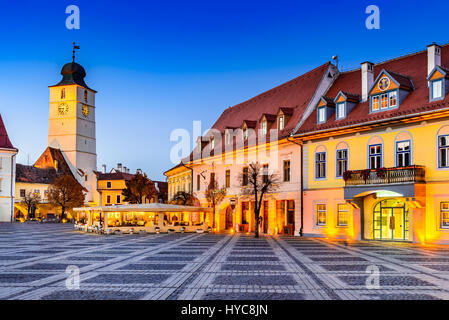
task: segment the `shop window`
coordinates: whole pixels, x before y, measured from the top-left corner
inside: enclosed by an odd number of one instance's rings
[[[295,204],[294,200],[287,200],[287,224],[292,225],[294,225],[295,221],[294,217],[295,211]]]
[[[340,226],[348,226],[348,222],[349,214],[348,205],[346,204],[338,204],[337,209],[337,225]]]
[[[249,211],[249,203],[247,202],[242,202],[242,217],[241,224],[248,224],[250,212]]]
[[[316,225],[318,226],[322,226],[326,225],[326,214],[327,216],[326,208],[326,204],[317,204],[316,207]]]
[[[440,211],[441,217],[441,227],[447,229],[449,229],[449,202],[441,202],[440,207],[441,213]]]

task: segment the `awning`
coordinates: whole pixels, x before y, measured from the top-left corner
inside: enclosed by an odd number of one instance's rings
[[[150,203],[148,204],[140,204],[120,205],[108,206],[86,207],[75,208],[72,210],[79,212],[93,211],[112,212],[211,212],[214,210],[211,208],[203,207],[187,206],[166,204],[154,203]]]

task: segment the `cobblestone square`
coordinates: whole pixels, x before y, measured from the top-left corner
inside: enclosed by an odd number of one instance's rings
[[[423,246],[409,243],[365,242],[349,242],[307,238],[279,237],[262,237],[258,239],[242,234],[172,234],[118,235],[102,236],[75,232],[71,225],[53,224],[0,224],[0,299],[17,300],[23,299],[42,300],[113,300],[118,299],[181,300],[247,299],[300,300],[304,299],[367,300],[389,299],[394,300],[449,299],[449,246]],[[71,275],[67,270],[74,266],[79,268],[79,289],[66,286]],[[374,288],[367,286],[373,266],[379,271],[379,286]]]

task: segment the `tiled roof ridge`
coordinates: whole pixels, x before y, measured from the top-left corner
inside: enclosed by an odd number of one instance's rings
[[[414,52],[407,54],[398,56],[390,59],[384,60],[381,61],[377,63],[373,63],[375,67],[376,66],[380,66],[380,65],[388,63],[406,58],[416,55],[422,54],[427,52],[427,50],[419,50],[421,51]],[[357,68],[352,69],[345,71],[340,71],[340,75],[348,73],[356,72],[361,70],[361,68],[359,67]],[[449,46],[449,42],[439,46],[442,48]]]
[[[373,123],[377,123],[386,122],[390,120],[394,120],[394,118],[385,118],[380,115],[376,115],[375,117],[368,117],[364,118],[360,121],[348,121],[342,126],[336,127],[330,124],[328,125],[321,125],[321,129],[317,131],[311,131],[306,128],[301,130],[298,130],[297,134],[301,134],[308,133],[312,134],[330,129],[337,131],[340,129],[343,129],[349,126],[359,126],[370,125]],[[430,107],[434,106],[441,107],[447,106],[449,109],[449,103],[445,101],[430,102],[427,106],[420,106],[411,108],[408,110],[401,110],[397,109],[389,115],[394,117],[401,116],[408,116],[412,117],[417,116],[422,113],[433,110],[432,112],[437,111],[441,111],[445,109],[436,109],[434,110]],[[374,121],[368,121],[372,119]],[[421,109],[426,109],[425,111]]]
[[[332,63],[328,62],[315,68],[297,77],[275,87],[261,93],[255,96],[244,101],[233,106],[231,106],[224,110],[222,114],[224,115],[232,111],[238,107],[242,106],[248,103],[265,97],[274,93],[279,90],[283,89],[294,84],[294,83],[298,81],[321,68],[326,67],[327,67]]]

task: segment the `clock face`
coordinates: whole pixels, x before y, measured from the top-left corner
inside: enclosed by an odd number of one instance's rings
[[[90,110],[88,106],[87,105],[83,105],[82,110],[82,114],[87,118],[89,115],[90,114]]]
[[[390,85],[390,81],[387,77],[384,77],[379,81],[378,85],[380,90],[384,91],[388,89]]]
[[[58,107],[58,111],[59,115],[64,115],[68,113],[69,109],[69,108],[68,104],[64,103],[60,103]]]

